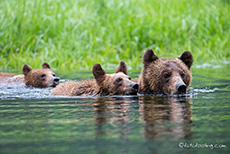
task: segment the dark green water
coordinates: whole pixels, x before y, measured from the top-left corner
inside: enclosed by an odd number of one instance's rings
[[[215,68],[211,67],[201,68],[193,68],[193,81],[188,95],[184,97],[130,96],[124,97],[120,96],[114,97],[91,97],[85,98],[75,97],[71,98],[65,97],[55,97],[47,96],[51,89],[33,89],[25,88],[23,84],[11,85],[4,85],[0,87],[0,153],[4,154],[13,153],[61,153],[68,154],[72,153],[113,154],[126,153],[133,154],[178,153],[230,153],[230,64]],[[79,73],[67,75],[59,73],[59,76],[66,79],[79,79],[86,76],[91,76],[91,73]],[[134,73],[130,75],[134,77],[138,74]]]

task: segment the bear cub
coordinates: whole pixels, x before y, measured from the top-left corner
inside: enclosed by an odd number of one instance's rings
[[[100,64],[95,64],[92,69],[92,73],[93,73],[95,79],[90,79],[76,82],[74,81],[69,81],[62,83],[52,90],[52,95],[73,96],[85,96],[94,95],[92,96],[98,95],[102,96],[107,95],[133,95],[137,94],[138,88],[138,84],[130,80],[132,79],[127,75],[127,67],[125,63],[121,61],[119,66],[116,70],[114,74],[107,74]]]
[[[47,64],[49,63],[43,63],[42,65],[42,69],[33,69],[29,67],[29,66],[25,64],[23,67],[23,71],[24,77],[23,82],[27,85],[25,86],[30,86],[39,88],[54,87],[59,84],[59,79],[60,78],[56,77],[55,73],[51,70],[49,65]]]
[[[53,71],[52,72],[48,63],[43,63],[42,65],[42,69],[34,69],[30,68],[27,64],[24,64],[23,69],[23,75],[17,75],[5,73],[0,73],[0,79],[1,81],[10,83],[17,82],[23,82],[27,85],[26,86],[36,87],[34,88],[39,88],[54,87],[59,84],[59,78],[55,76],[55,74]]]
[[[141,73],[138,79],[137,80],[139,85],[139,89],[138,93],[143,94],[164,94],[168,95],[181,94],[185,94],[191,82],[192,78],[190,69],[192,65],[193,61],[193,57],[191,53],[192,52],[187,51],[183,52],[181,56],[177,58],[158,58],[156,54],[154,53],[152,49],[149,49],[145,51],[143,58],[143,63],[144,65]]]

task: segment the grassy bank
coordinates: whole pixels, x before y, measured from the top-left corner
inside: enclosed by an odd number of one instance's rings
[[[51,66],[61,70],[83,70],[90,71],[94,63],[99,63],[108,68],[115,63],[116,67],[120,60],[124,60],[128,65],[130,70],[138,71],[142,68],[141,58],[145,49],[152,47],[158,56],[177,57],[185,50],[189,50],[193,53],[195,60],[195,64],[201,64],[206,62],[216,64],[223,61],[230,61],[230,4],[228,0],[166,0],[159,1],[157,0],[113,0],[109,1],[103,0],[31,0],[1,0],[0,5],[0,69],[21,69],[22,65],[26,63],[33,67],[39,68],[43,62],[48,62]]]

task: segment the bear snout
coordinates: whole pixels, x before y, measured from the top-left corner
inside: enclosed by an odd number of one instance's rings
[[[54,77],[53,79],[53,83],[54,85],[58,85],[59,84],[59,80],[61,80],[57,77]]]
[[[139,86],[137,83],[133,83],[131,86],[133,89],[138,90]]]
[[[181,84],[177,84],[176,87],[177,90],[179,94],[185,94],[186,92],[187,87],[186,86],[184,83],[179,83]]]
[[[126,94],[129,95],[136,95],[138,91],[139,85],[136,83],[132,83],[126,90]]]

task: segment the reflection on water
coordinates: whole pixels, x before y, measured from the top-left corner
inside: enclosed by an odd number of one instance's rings
[[[190,94],[182,97],[166,96],[133,96],[93,97],[55,97],[49,96],[50,89],[26,88],[23,83],[9,84],[0,87],[0,153],[85,153],[130,153],[134,154],[145,153],[205,153],[209,152],[216,153],[229,153],[230,149],[230,133],[229,129],[230,121],[230,75],[225,67],[223,70],[194,70],[192,86],[189,88]],[[215,144],[227,145],[225,148],[216,149],[202,148],[179,148],[178,144],[182,142],[184,143]]]
[[[148,140],[162,140],[160,141],[169,140],[177,140],[189,137],[192,134],[191,131],[192,126],[188,124],[192,123],[191,116],[192,118],[191,109],[191,99],[181,98],[176,98],[158,97],[150,96],[146,97],[140,96],[142,97],[124,98],[126,97],[114,98],[96,98],[96,102],[93,104],[95,111],[96,138],[97,137],[105,136],[107,134],[105,129],[102,127],[108,123],[118,123],[119,127],[120,138],[127,138],[128,131],[127,128],[128,124],[133,121],[132,110],[137,110],[139,111],[138,115],[141,117],[137,118],[141,121],[142,130],[144,138]],[[138,107],[132,108],[129,102],[135,102],[140,104]]]
[[[132,106],[130,106],[130,102],[131,103],[138,100],[134,97],[119,97],[117,98],[96,98],[96,102],[93,104],[95,113],[95,134],[96,138],[103,137],[104,137],[109,134],[108,133],[106,129],[103,127],[107,124],[105,123],[116,123],[118,131],[119,138],[127,138],[127,124],[132,121],[132,114],[131,116],[132,110]]]
[[[192,118],[191,107],[191,99],[181,98],[175,99],[177,98],[158,98],[144,97],[139,100],[139,102],[141,105],[140,110],[141,118],[145,123],[143,131],[144,133],[145,138],[151,140],[177,140],[189,137],[192,133],[192,129],[191,131],[192,126],[186,124],[192,123],[191,116]]]

